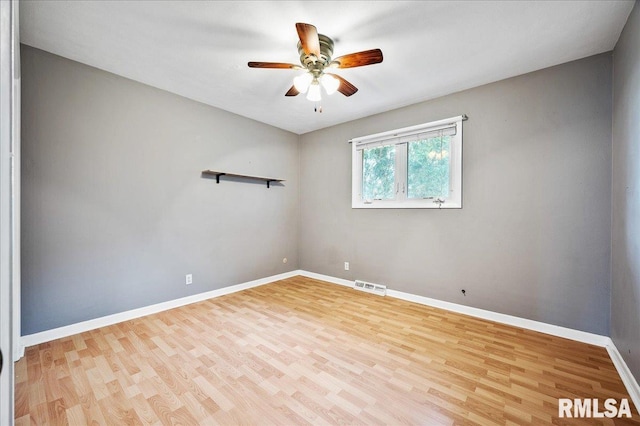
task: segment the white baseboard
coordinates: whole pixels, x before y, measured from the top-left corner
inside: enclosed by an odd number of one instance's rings
[[[640,386],[628,367],[622,356],[615,345],[612,339],[608,338],[610,342],[605,346],[609,355],[621,378],[629,394],[635,405],[638,415],[640,415]]]
[[[179,307],[186,305],[232,293],[255,287],[295,276],[301,275],[299,270],[292,271],[223,288],[152,305],[94,319],[24,336],[21,336],[19,349],[20,359],[24,354],[24,348],[43,343],[106,326]]]
[[[343,279],[321,274],[316,273],[303,270],[299,270],[299,275],[319,280],[341,285],[343,286],[352,287],[354,286],[354,280],[349,280]]]
[[[606,348],[612,361],[638,410],[640,410],[640,387],[610,337],[600,335],[490,311],[403,292],[387,289],[387,296],[463,314],[500,323],[540,332]],[[215,290],[119,313],[21,337],[19,350],[21,358],[24,354],[24,348],[31,346],[110,325],[209,299],[255,287],[299,275],[327,282],[349,287],[353,287],[353,281],[302,270],[292,271]]]

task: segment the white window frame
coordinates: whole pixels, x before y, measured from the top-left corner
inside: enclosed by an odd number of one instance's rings
[[[457,209],[462,208],[462,146],[463,136],[462,121],[466,120],[466,115],[454,117],[356,138],[351,140],[352,148],[352,208],[390,208]],[[407,149],[409,141],[416,140],[419,134],[454,127],[456,135],[452,135],[450,145],[450,181],[449,196],[443,199],[428,198],[424,199],[411,199],[407,197]],[[396,145],[395,183],[396,193],[394,199],[382,200],[363,200],[362,195],[363,150],[367,147],[385,146]]]

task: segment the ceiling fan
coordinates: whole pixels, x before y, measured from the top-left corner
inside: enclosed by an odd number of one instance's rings
[[[264,68],[283,69],[306,70],[303,74],[296,76],[293,80],[293,86],[286,92],[285,96],[296,96],[301,93],[307,93],[307,99],[316,102],[322,100],[321,86],[329,96],[337,91],[348,97],[356,93],[358,89],[352,84],[340,76],[326,71],[332,69],[338,69],[351,68],[375,64],[383,61],[383,56],[380,49],[375,49],[349,54],[332,59],[334,44],[333,40],[327,36],[318,33],[316,27],[310,24],[302,23],[296,23],[296,27],[299,38],[298,47],[301,65],[273,62],[249,62],[248,66],[252,68]]]

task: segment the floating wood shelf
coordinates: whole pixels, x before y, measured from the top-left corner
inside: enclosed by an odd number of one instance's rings
[[[282,179],[263,177],[247,175],[224,172],[209,170],[205,170],[201,172],[204,175],[216,176],[216,183],[220,184],[220,176],[225,176],[243,178],[257,180],[266,182],[267,188],[270,188],[270,182],[283,182],[284,180]]]

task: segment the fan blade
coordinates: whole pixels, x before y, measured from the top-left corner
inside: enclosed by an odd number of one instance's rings
[[[286,96],[296,96],[300,93],[299,92],[295,87],[296,86],[292,86],[285,95]]]
[[[320,46],[319,39],[316,27],[312,25],[303,23],[296,23],[296,27],[301,44],[303,50],[307,55],[312,54],[319,58],[320,56]]]
[[[332,76],[336,78],[340,81],[340,84],[337,90],[339,92],[348,97],[356,93],[359,89],[345,79],[338,75],[329,73],[325,73]]]
[[[248,66],[252,68],[261,68],[284,69],[300,69],[302,68],[298,65],[286,63],[268,62],[248,62]]]
[[[333,60],[331,64],[338,64],[338,68],[350,68],[364,66],[379,63],[383,61],[383,57],[382,53],[380,49],[374,49],[365,51],[349,54],[339,57]]]

